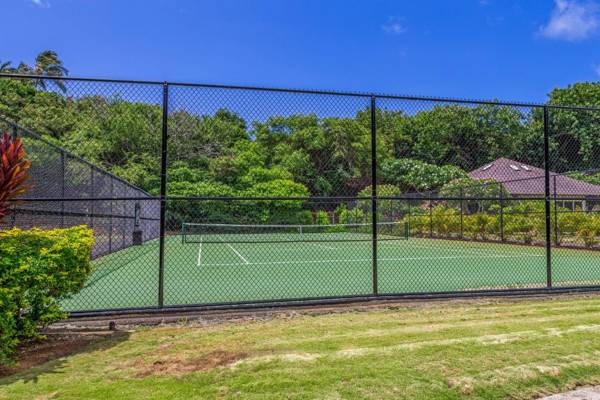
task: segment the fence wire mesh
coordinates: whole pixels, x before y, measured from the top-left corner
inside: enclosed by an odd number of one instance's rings
[[[32,165],[29,192],[11,204],[11,214],[1,222],[0,228],[58,228],[84,224],[92,228],[96,239],[92,255],[94,270],[85,289],[64,302],[65,308],[73,312],[135,308],[321,299],[360,296],[480,292],[597,286],[600,282],[600,144],[599,140],[600,110],[592,108],[341,93],[165,83],[3,76],[0,80],[0,128],[22,139]]]

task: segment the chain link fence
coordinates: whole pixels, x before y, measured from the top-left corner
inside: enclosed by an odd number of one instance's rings
[[[94,229],[93,274],[86,288],[63,304],[71,312],[273,302],[289,302],[383,296],[491,293],[510,294],[528,291],[600,287],[600,135],[600,110],[595,108],[380,95],[171,83],[62,78],[0,76],[0,128],[22,138],[32,166],[29,192],[14,203],[1,228],[57,228],[85,224]]]

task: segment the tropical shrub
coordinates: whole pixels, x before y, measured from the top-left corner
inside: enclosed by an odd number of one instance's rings
[[[574,212],[570,209],[559,207],[556,208],[552,207],[552,222],[551,226],[553,239],[556,245],[559,245],[570,238],[576,237],[579,227],[583,225],[589,217],[586,213],[581,212],[581,210],[577,210]],[[557,220],[554,220],[555,216]]]
[[[27,178],[27,171],[30,166],[30,162],[25,159],[25,152],[20,139],[18,138],[13,139],[8,133],[4,133],[0,139],[0,221],[7,215],[9,207],[9,201],[15,198],[26,191],[25,182]]]
[[[432,208],[431,219],[432,219],[431,224],[434,233],[439,236],[450,236],[459,232],[460,230],[460,213],[456,209],[448,207],[444,205],[440,205]]]
[[[320,225],[327,225],[331,224],[328,213],[324,210],[320,210],[316,212],[315,217],[315,224]]]
[[[587,247],[591,248],[598,244],[598,233],[600,230],[600,220],[598,217],[590,215],[578,228],[576,235],[576,238],[580,241]]]
[[[536,239],[540,239],[544,237],[545,233],[545,207],[543,201],[520,201],[511,206],[504,209],[504,234],[506,238],[523,242],[529,244],[533,243]]]
[[[498,220],[498,216],[485,213],[477,213],[475,214],[463,216],[463,228],[466,235],[476,239],[487,240],[491,234],[497,233]]]
[[[37,229],[27,230],[15,229],[0,231],[0,364],[10,363],[10,358],[16,346],[23,340],[40,337],[37,329],[65,316],[60,306],[60,301],[76,293],[83,288],[92,270],[90,259],[93,242],[93,231],[83,225],[66,229],[44,230]]]
[[[339,224],[350,224],[363,223],[367,222],[365,218],[367,218],[363,210],[357,207],[348,209],[346,205],[342,205],[336,209],[336,214],[338,217]]]

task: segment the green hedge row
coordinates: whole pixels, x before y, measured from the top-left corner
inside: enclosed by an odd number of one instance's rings
[[[502,237],[506,240],[522,242],[528,244],[545,240],[545,215],[543,202],[532,204],[523,203],[503,209],[502,217],[498,209],[490,209],[486,211],[462,215],[462,237],[480,240],[498,240]],[[588,247],[593,247],[600,243],[600,217],[595,213],[587,213],[580,210],[573,211],[560,208],[555,210],[551,208],[551,227],[552,239],[555,244],[582,244]],[[422,211],[418,214],[404,217],[403,221],[409,222],[412,235],[427,237],[430,233],[437,237],[457,237],[461,235],[461,215],[459,210],[445,205],[437,205],[432,208],[431,213]]]
[[[38,328],[65,316],[60,306],[61,300],[79,291],[84,285],[91,272],[91,252],[94,239],[92,230],[83,225],[67,229],[42,230],[38,229],[26,230],[14,229],[0,231],[0,364],[11,364],[11,355],[22,339],[39,338]]]

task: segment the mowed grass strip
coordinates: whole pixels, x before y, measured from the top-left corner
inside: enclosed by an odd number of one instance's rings
[[[600,383],[600,297],[578,296],[536,300],[433,303],[361,310],[322,315],[304,315],[261,321],[230,322],[205,326],[183,325],[138,329],[127,337],[97,344],[86,351],[0,380],[0,399],[98,399],[117,398],[140,399],[439,399],[498,399],[505,398],[528,399],[569,389],[579,385]]]

